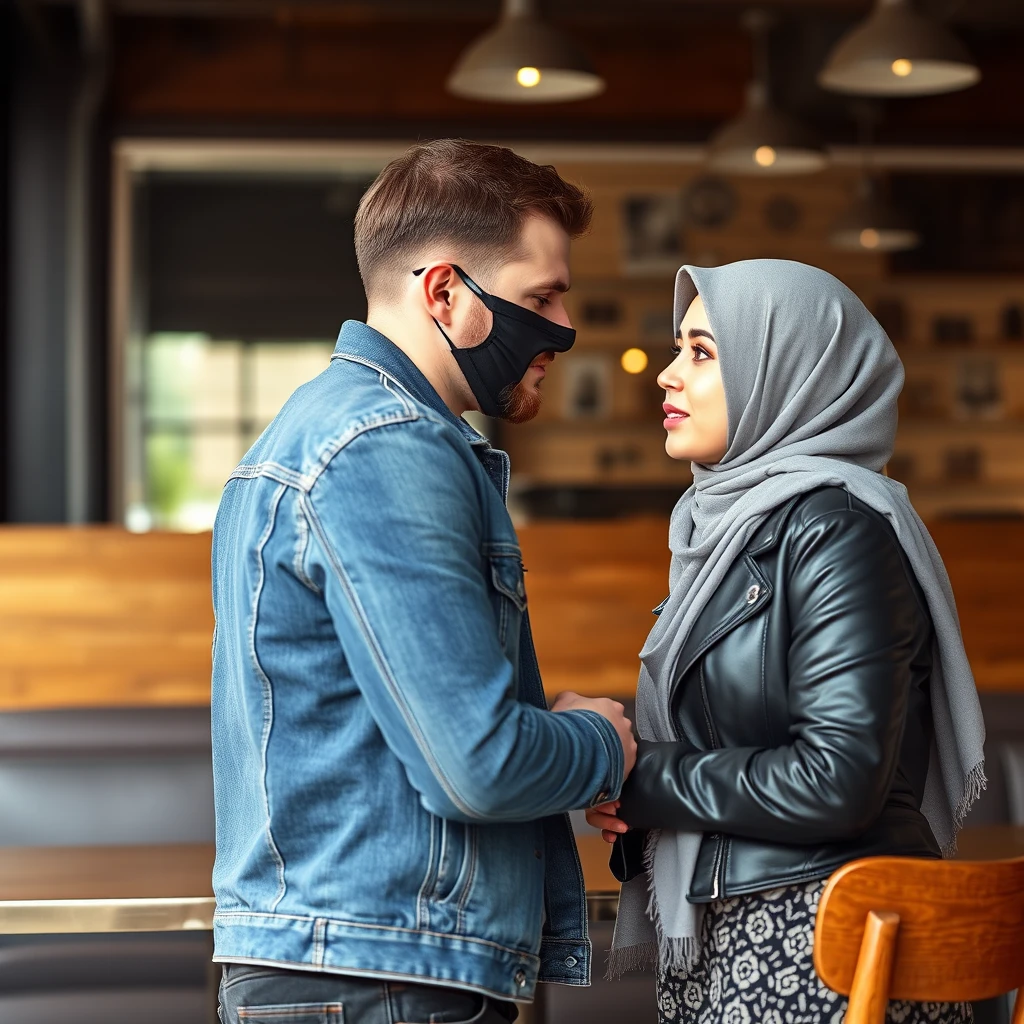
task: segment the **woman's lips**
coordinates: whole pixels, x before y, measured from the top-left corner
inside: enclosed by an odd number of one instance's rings
[[[664,422],[664,428],[668,430],[676,428],[689,417],[689,414],[675,407],[668,403],[664,403],[663,408],[666,415]]]

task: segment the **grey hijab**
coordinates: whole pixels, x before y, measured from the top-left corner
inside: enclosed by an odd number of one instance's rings
[[[952,852],[964,817],[985,784],[983,758],[984,726],[972,673],[964,650],[952,591],[940,555],[901,484],[881,474],[892,452],[897,422],[897,399],[904,381],[903,367],[889,339],[858,298],[840,282],[821,270],[787,260],[750,260],[711,269],[683,266],[675,279],[674,332],[697,293],[702,297],[717,345],[728,410],[729,448],[719,465],[693,465],[694,483],[679,500],[670,522],[670,595],[641,653],[636,722],[641,738],[667,742],[676,739],[669,712],[669,690],[680,652],[702,610],[765,516],[794,496],[824,485],[841,486],[888,518],[927,598],[935,630],[934,667],[930,685],[934,738],[922,810],[945,854]],[[650,833],[645,854],[647,871],[623,886],[609,967],[610,976],[657,961],[660,968],[685,974],[699,956],[702,908],[686,901],[702,836],[663,830]]]

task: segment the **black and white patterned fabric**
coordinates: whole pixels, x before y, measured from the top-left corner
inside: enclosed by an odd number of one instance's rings
[[[710,903],[703,920],[700,962],[685,978],[670,972],[659,983],[659,1020],[665,1024],[843,1024],[848,1001],[826,987],[817,976],[813,964],[813,942],[815,918],[825,880]],[[888,1024],[974,1024],[971,1004],[889,1002]]]

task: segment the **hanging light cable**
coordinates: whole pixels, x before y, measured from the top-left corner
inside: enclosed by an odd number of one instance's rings
[[[912,0],[878,0],[872,14],[843,37],[834,48],[819,75],[818,82],[823,88],[844,93],[893,97],[937,94],[966,88],[980,81],[980,71],[960,41],[947,28],[913,9]]]
[[[920,236],[909,218],[899,209],[886,200],[880,179],[874,168],[873,151],[873,126],[879,115],[877,109],[868,103],[861,101],[854,110],[859,124],[860,148],[862,156],[862,173],[853,202],[832,226],[829,239],[833,247],[849,251],[873,252],[895,252],[915,248],[920,242]]]
[[[601,93],[606,87],[584,52],[572,39],[543,22],[537,14],[536,0],[504,0],[502,15],[498,25],[473,42],[460,57],[447,82],[447,89],[456,96],[480,100],[513,103],[537,103],[581,100]]]
[[[770,100],[769,77],[768,31],[771,25],[770,17],[761,11],[752,11],[745,15],[743,22],[753,39],[755,71],[754,78],[748,86],[745,109],[738,117],[713,135],[708,144],[708,163],[713,169],[728,173],[757,175],[766,174],[798,174],[819,171],[827,165],[827,156],[817,136],[799,121],[773,105]]]

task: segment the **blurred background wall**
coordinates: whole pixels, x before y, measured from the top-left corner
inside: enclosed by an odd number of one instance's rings
[[[3,433],[0,515],[11,522],[115,521],[134,527],[206,528],[224,476],[293,387],[322,367],[343,318],[364,314],[351,251],[351,216],[362,189],[387,158],[415,139],[449,135],[508,142],[591,187],[599,206],[593,232],[577,248],[573,301],[581,345],[556,365],[542,420],[499,437],[516,458],[518,515],[588,516],[667,511],[687,475],[659,455],[654,377],[663,362],[672,271],[679,264],[776,255],[818,263],[852,284],[884,322],[908,363],[905,421],[892,471],[906,480],[926,515],[1024,509],[1021,310],[1024,306],[1024,70],[1024,6],[1014,0],[925,0],[917,6],[955,29],[983,72],[978,86],[945,95],[864,103],[821,89],[815,79],[833,44],[870,9],[865,0],[794,0],[770,3],[764,68],[757,64],[743,4],[727,0],[548,0],[540,12],[584,49],[607,85],[597,97],[573,103],[502,104],[459,98],[444,86],[460,55],[500,14],[492,0],[21,0],[3,6],[3,243],[1,247]],[[818,134],[831,155],[828,168],[812,176],[737,177],[705,167],[707,138],[741,111],[750,78],[765,68],[774,103]],[[915,249],[890,256],[865,246],[842,252],[830,242],[830,229],[854,199],[867,161],[921,236]]]

